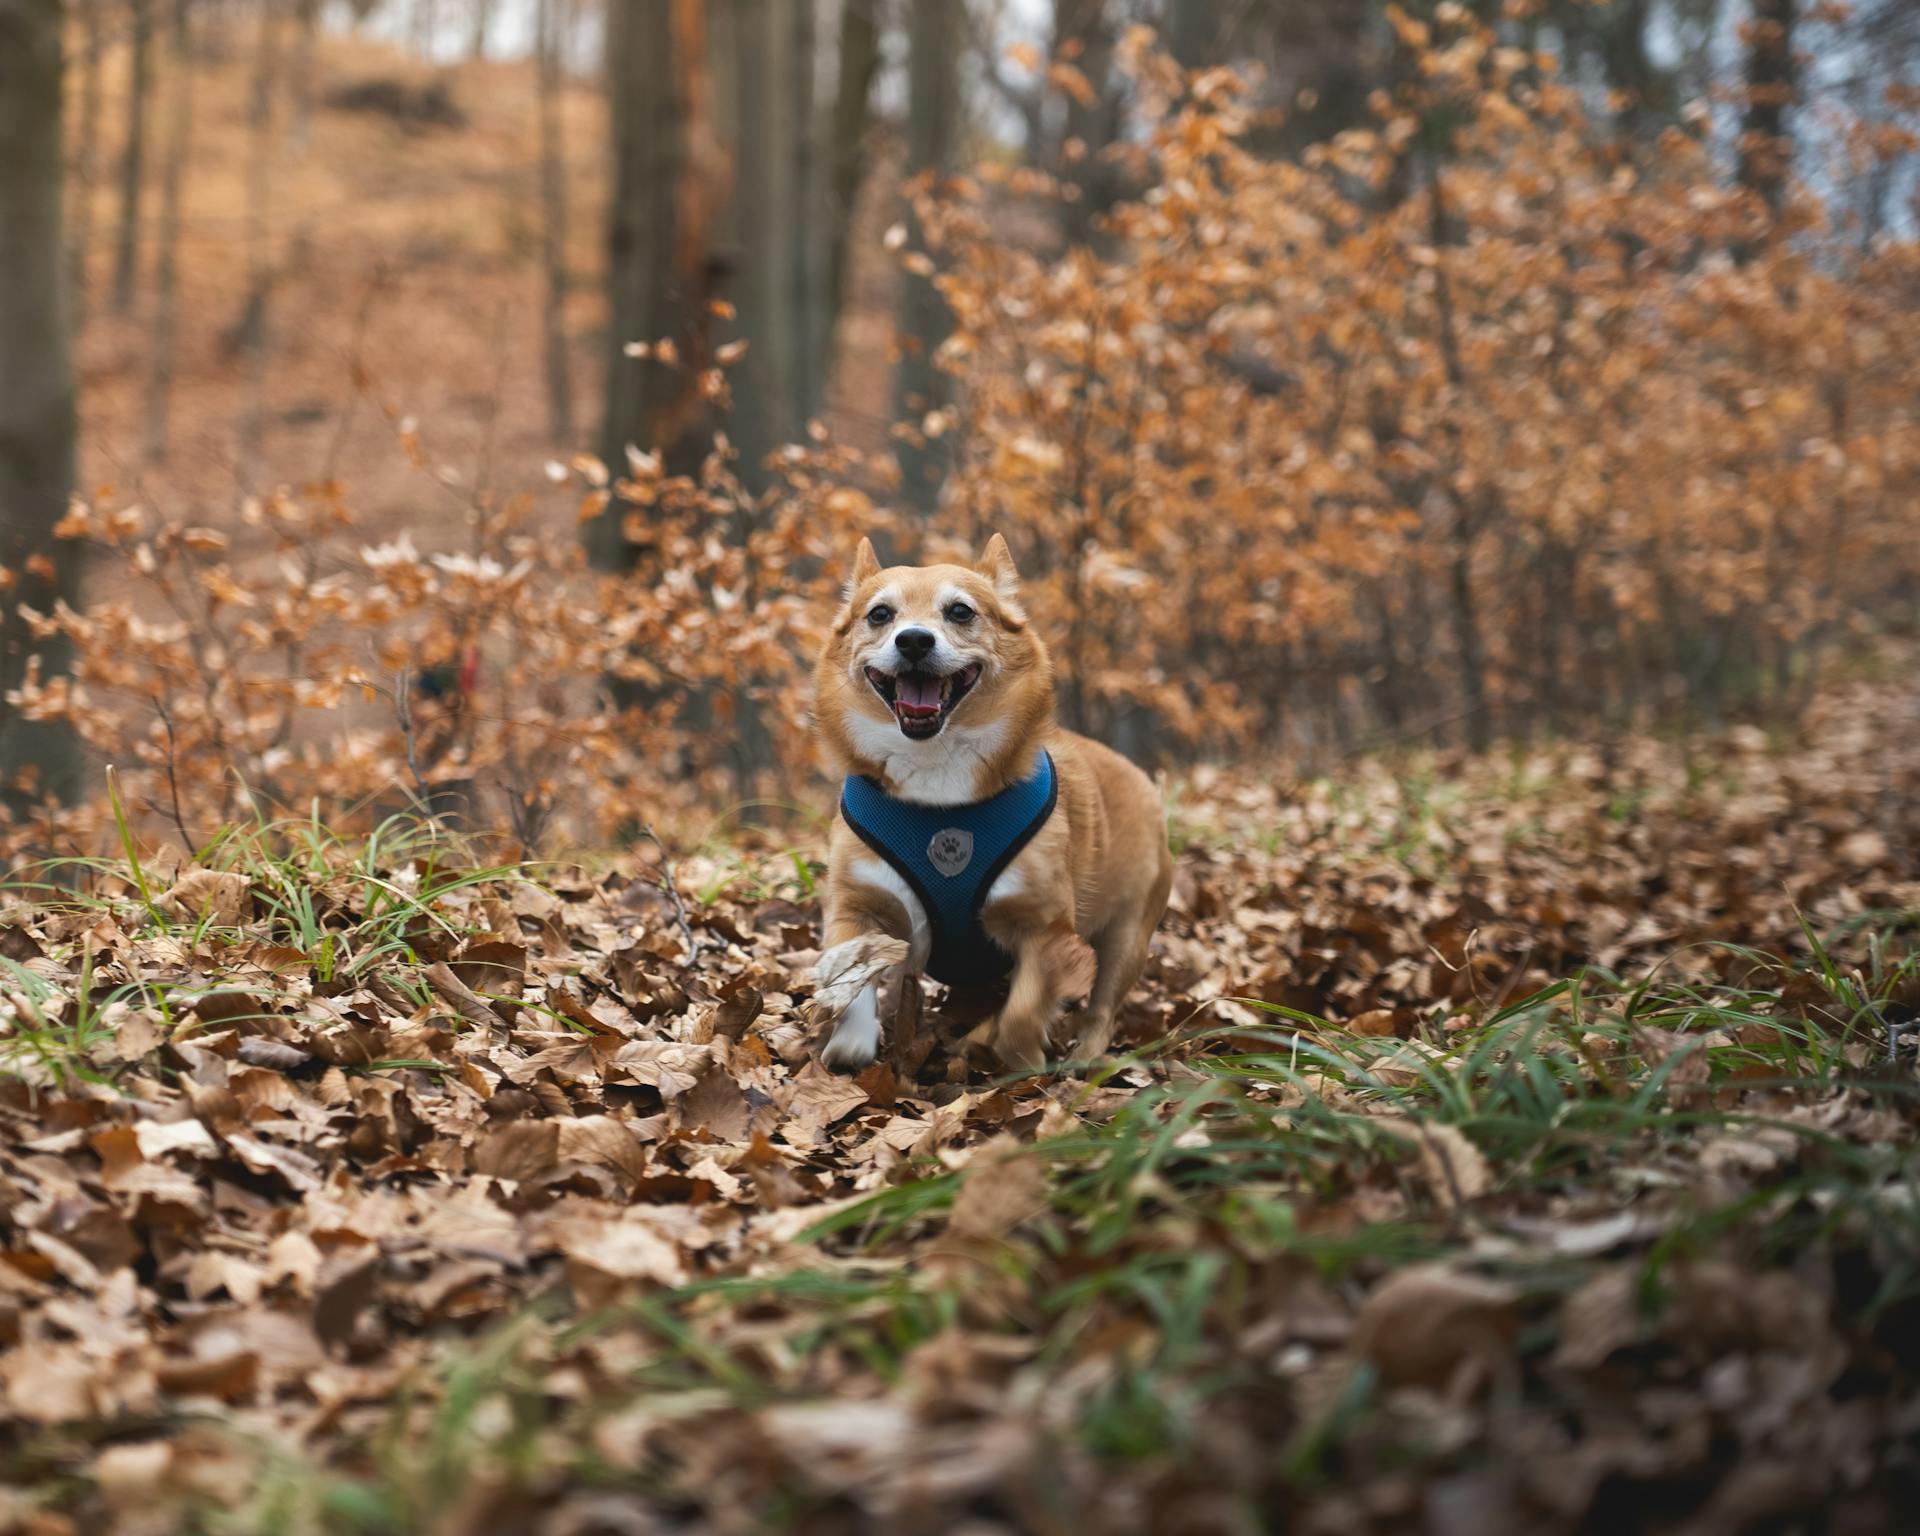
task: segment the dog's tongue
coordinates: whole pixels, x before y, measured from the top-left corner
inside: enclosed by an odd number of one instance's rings
[[[941,700],[941,682],[938,678],[919,674],[903,673],[896,678],[896,704],[902,714],[921,716],[938,714]]]

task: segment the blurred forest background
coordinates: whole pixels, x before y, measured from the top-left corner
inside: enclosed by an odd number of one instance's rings
[[[1478,5],[1291,0],[0,0],[0,483],[9,603],[0,738],[17,836],[47,847],[89,837],[87,749],[118,763],[132,799],[191,842],[231,815],[416,797],[540,840],[630,832],[634,798],[782,793],[807,762],[803,667],[860,532],[914,558],[1009,534],[1058,649],[1067,716],[1147,759],[1253,755],[1319,765],[1382,742],[1461,742],[1804,709],[1828,656],[1897,636],[1914,620],[1920,379],[1920,11],[1898,0],[1483,0]]]

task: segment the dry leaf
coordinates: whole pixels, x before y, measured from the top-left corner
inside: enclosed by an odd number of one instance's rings
[[[1370,1122],[1417,1147],[1422,1177],[1435,1198],[1444,1208],[1455,1209],[1486,1194],[1493,1182],[1490,1167],[1477,1146],[1454,1125],[1432,1120],[1418,1120],[1402,1115],[1374,1116]]]
[[[906,963],[909,951],[908,943],[877,933],[858,936],[823,953],[816,964],[814,1001],[817,1014],[824,1018],[837,1019],[867,987],[874,985],[888,969]]]
[[[968,1159],[948,1224],[953,1235],[972,1240],[1001,1239],[1048,1207],[1046,1172],[1031,1151],[1009,1136],[999,1135],[974,1148]]]
[[[251,915],[251,893],[247,878],[238,872],[190,869],[183,872],[177,882],[156,899],[156,905],[169,916],[181,922],[198,924],[203,921],[216,928],[240,927]]]
[[[1394,1273],[1371,1292],[1354,1320],[1350,1346],[1357,1355],[1371,1361],[1389,1383],[1443,1384],[1463,1361],[1488,1361],[1504,1356],[1520,1325],[1513,1288],[1442,1263],[1424,1263]]]

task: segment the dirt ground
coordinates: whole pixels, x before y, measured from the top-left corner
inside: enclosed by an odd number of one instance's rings
[[[572,437],[555,436],[544,384],[535,72],[527,61],[429,66],[388,45],[347,36],[323,36],[316,53],[311,130],[302,143],[290,83],[276,97],[273,167],[265,219],[272,278],[263,488],[339,480],[359,522],[373,530],[409,529],[422,544],[457,538],[478,485],[500,500],[533,495],[568,522],[576,500],[547,486],[543,464],[597,438],[605,342],[601,247],[609,173],[604,96],[591,76],[567,81],[562,113],[569,196],[567,325],[575,405]],[[81,492],[106,500],[136,499],[164,515],[221,524],[240,501],[238,443],[250,385],[241,329],[248,299],[250,38],[208,27],[194,68],[193,125],[179,248],[179,336],[170,451],[161,463],[145,454],[170,62],[162,49],[156,61],[138,294],[128,314],[113,313],[111,291],[128,65],[124,48],[107,51],[99,154],[91,189],[76,167],[70,190],[70,227],[87,223],[79,202],[90,198],[85,320],[77,350],[82,426]],[[886,178],[876,175],[863,199],[830,421],[836,433],[869,448],[883,444],[892,348],[892,273],[879,248]],[[426,125],[339,104],[342,92],[383,82],[413,93],[441,85],[465,126]],[[399,440],[402,426],[416,427],[429,474],[411,460]],[[76,69],[69,109],[77,126],[80,104]]]

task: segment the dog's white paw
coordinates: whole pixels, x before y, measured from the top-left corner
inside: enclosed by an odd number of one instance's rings
[[[860,992],[842,1015],[823,1052],[823,1061],[831,1071],[855,1076],[873,1063],[878,1053],[881,1037],[875,988],[869,986]]]

